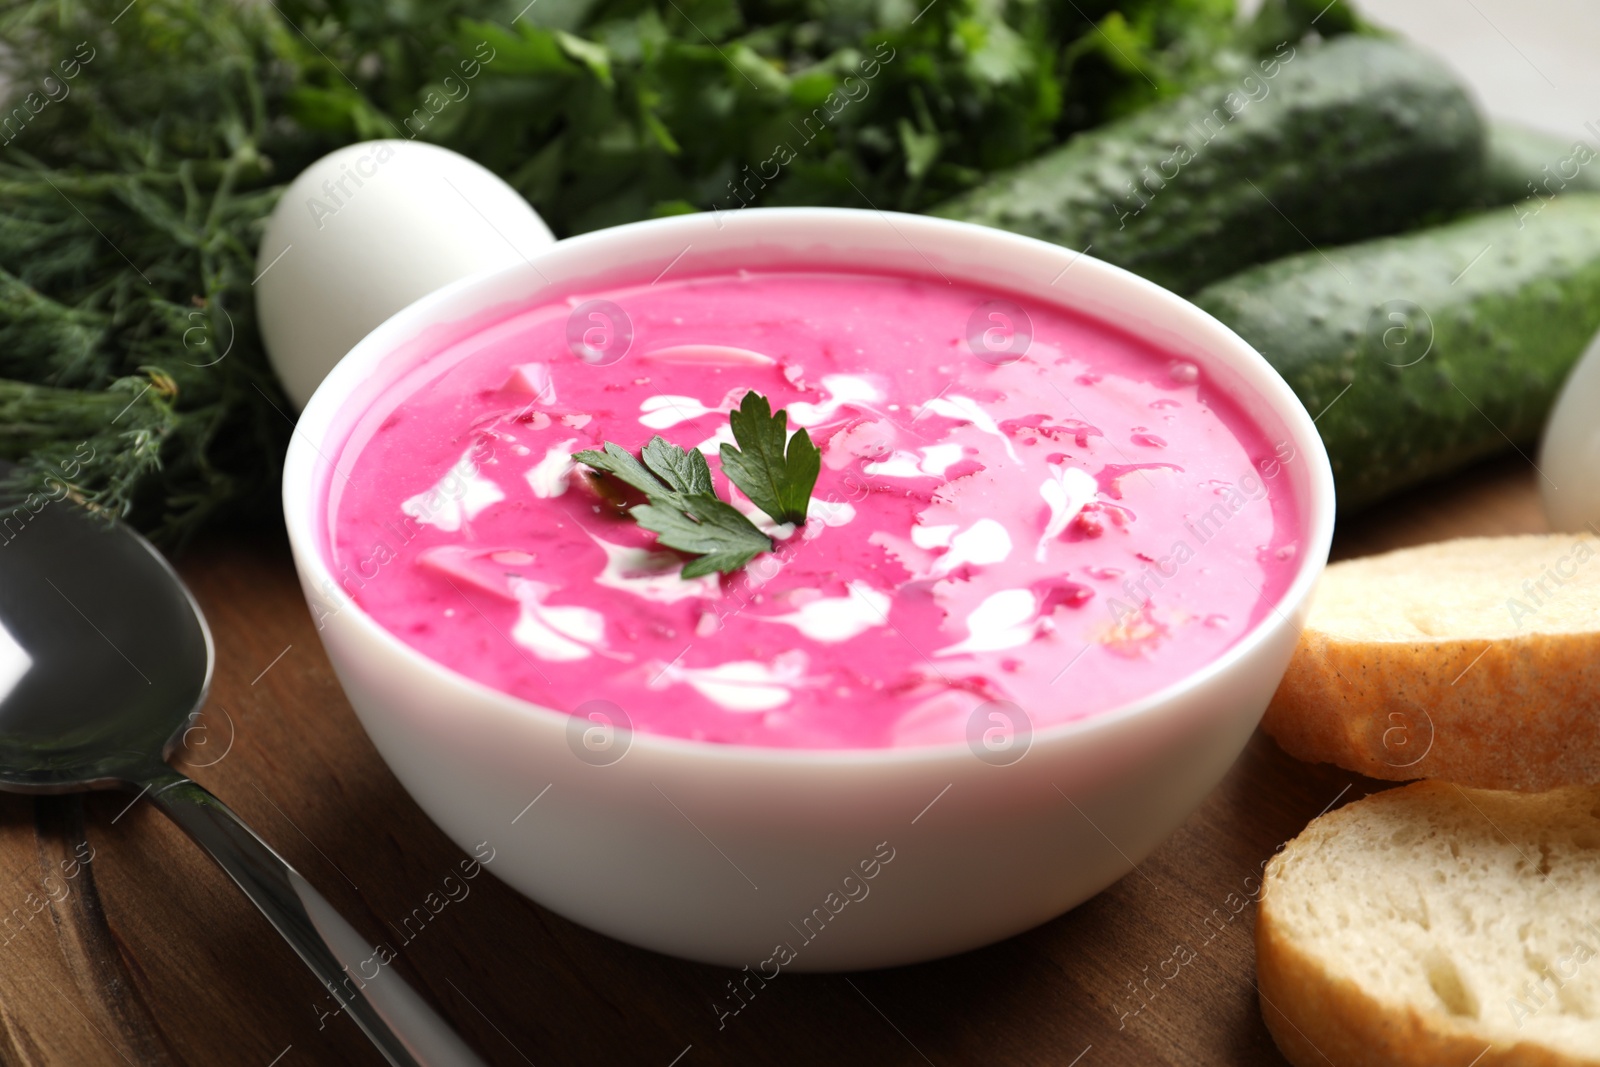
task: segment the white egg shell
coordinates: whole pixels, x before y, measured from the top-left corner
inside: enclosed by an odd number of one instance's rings
[[[312,164],[291,183],[268,221],[258,255],[255,300],[266,352],[290,399],[302,408],[331,367],[371,330],[414,300],[463,277],[524,261],[555,241],[550,230],[520,194],[486,168],[455,152],[422,142],[384,139],[345,146]]]
[[[1545,429],[1539,459],[1540,483],[1545,514],[1553,530],[1578,532],[1600,524],[1600,334],[1596,335],[1564,384]]]

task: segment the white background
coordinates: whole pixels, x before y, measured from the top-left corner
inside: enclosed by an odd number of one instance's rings
[[[1372,21],[1396,30],[1440,56],[1457,70],[1492,115],[1519,121],[1561,136],[1596,142],[1600,135],[1583,129],[1587,121],[1600,127],[1600,0],[1357,0],[1356,7]],[[1252,11],[1260,0],[1243,0],[1241,6]]]

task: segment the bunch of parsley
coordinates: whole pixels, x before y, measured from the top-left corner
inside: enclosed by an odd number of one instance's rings
[[[561,235],[660,214],[761,204],[836,204],[918,210],[1095,123],[1234,68],[1250,55],[1256,30],[1236,24],[1230,0],[715,0],[279,0],[271,4],[173,0],[5,0],[0,10],[0,459],[18,461],[11,487],[38,500],[68,495],[133,522],[168,543],[184,540],[214,516],[275,516],[279,467],[294,416],[267,367],[253,321],[252,282],[261,227],[284,183],[319,154],[358,139],[413,136],[457,149],[507,177]],[[1264,18],[1305,22],[1302,0],[1272,0]],[[494,56],[468,84],[458,64],[486,44]],[[793,154],[773,172],[779,143]]]
[[[521,18],[461,17],[450,40],[428,34],[425,7],[383,9],[365,0],[294,1],[284,7],[332,61],[302,93],[296,115],[305,125],[355,136],[383,135],[394,126],[465,153],[508,177],[562,236],[655,215],[761,204],[841,205],[913,211],[935,203],[1081,129],[1245,64],[1250,34],[1235,22],[1234,0],[777,0],[740,3],[730,0],[538,0]],[[380,58],[365,49],[372,34],[340,31],[373,18],[388,20],[383,31],[429,47],[392,46]],[[458,58],[472,54],[485,42],[495,57],[469,86],[448,83]],[[465,99],[431,114],[426,102],[453,98]]]

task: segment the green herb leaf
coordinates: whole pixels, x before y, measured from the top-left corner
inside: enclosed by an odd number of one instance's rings
[[[753,525],[747,517],[729,504],[713,496],[687,496],[674,499],[670,505],[647,504],[633,508],[630,514],[645,528],[657,533],[660,544],[700,556],[683,567],[683,578],[694,578],[717,571],[730,572],[742,567],[758,554],[772,550],[772,542]]]
[[[597,470],[615,477],[652,498],[662,495],[670,490],[630,453],[610,441],[604,444],[604,451],[584,450],[574,454],[574,460]]]
[[[801,428],[790,439],[787,434],[787,413],[781,410],[774,414],[767,399],[751,390],[746,394],[737,410],[730,413],[730,423],[738,447],[724,443],[721,449],[722,469],[729,479],[753,502],[777,522],[804,523],[809,500],[820,471],[820,450],[811,443],[807,430]]]
[[[704,456],[697,450],[686,450],[655,436],[642,449],[642,461],[612,442],[605,443],[603,451],[585,450],[574,454],[574,460],[614,477],[647,495],[649,503],[631,508],[629,514],[643,527],[656,533],[662,545],[698,556],[682,569],[683,578],[694,578],[715,572],[731,572],[748,563],[755,555],[772,550],[772,542],[742,513],[715,495],[710,471]]]
[[[642,450],[643,463],[675,492],[691,496],[700,495],[711,496],[715,494],[707,461],[699,449],[687,450],[666,442],[661,436],[654,436]]]

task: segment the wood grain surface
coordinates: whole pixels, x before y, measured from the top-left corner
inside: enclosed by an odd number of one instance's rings
[[[1262,863],[1319,812],[1389,786],[1329,767],[1295,763],[1259,733],[1221,786],[1168,843],[1117,884],[1069,914],[1008,942],[937,963],[849,975],[783,975],[719,1028],[715,1009],[733,972],[642,952],[576,926],[536,906],[485,873],[422,927],[399,927],[464,856],[411,802],[376,754],[338,688],[304,605],[281,537],[232,535],[200,544],[178,562],[214,628],[219,660],[207,711],[174,762],[228,802],[364,932],[399,947],[397,966],[492,1064],[637,1064],[649,1067],[776,1063],[858,1064],[1219,1065],[1284,1063],[1260,1021],[1253,978],[1253,906]],[[379,1065],[380,1059],[225,875],[147,804],[115,793],[82,798],[0,798],[0,1064],[125,1065]],[[1542,530],[1534,471],[1513,456],[1342,524],[1335,555],[1343,557],[1465,534]]]

